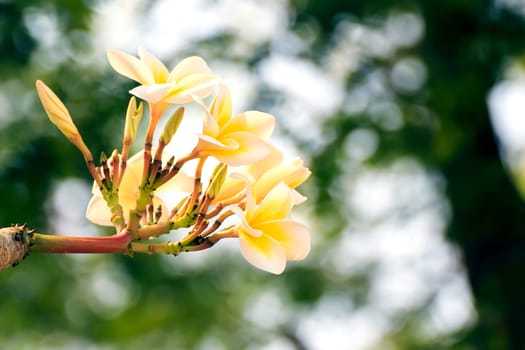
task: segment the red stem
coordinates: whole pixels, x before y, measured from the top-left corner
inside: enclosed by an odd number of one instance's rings
[[[129,251],[129,245],[132,239],[131,235],[127,232],[123,232],[112,236],[90,237],[65,236],[41,234],[35,233],[32,240],[32,244],[30,248],[30,252],[41,253],[55,253],[59,254],[74,253],[83,253],[87,254],[104,253],[116,253],[127,254]]]

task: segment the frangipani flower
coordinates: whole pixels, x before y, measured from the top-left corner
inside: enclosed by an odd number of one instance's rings
[[[253,184],[254,199],[256,203],[260,202],[269,192],[281,182],[285,184],[293,190],[294,198],[294,204],[300,204],[307,199],[294,189],[304,182],[311,174],[310,170],[304,166],[303,161],[299,158],[295,158],[285,163],[283,161],[283,155],[278,149],[272,146],[271,151],[266,157],[255,163],[249,165],[241,169],[233,169],[232,172],[240,174],[247,177]],[[229,176],[221,188],[221,190],[214,200],[214,204],[226,200],[235,196],[245,189],[245,182],[235,176]]]
[[[134,209],[139,195],[139,187],[141,183],[144,160],[144,150],[130,158],[127,162],[127,167],[119,187],[119,202],[122,207],[125,214],[127,215],[130,209]],[[193,179],[180,171],[175,177],[157,189],[153,201],[154,208],[161,206],[162,210],[162,215],[160,220],[166,220],[169,214],[169,210],[162,199],[158,195],[171,192],[190,192],[193,187]],[[104,226],[113,226],[111,220],[112,214],[96,184],[94,184],[92,192],[93,196],[88,205],[86,216],[89,220],[96,224]]]
[[[199,141],[194,151],[200,155],[213,156],[221,162],[231,166],[240,166],[249,164],[260,160],[268,155],[271,151],[270,144],[266,141],[270,136],[273,131],[275,120],[273,116],[269,114],[257,111],[247,111],[232,118],[231,97],[229,91],[225,86],[222,86],[219,92],[212,102],[209,108],[205,107],[200,100],[196,99],[206,111],[206,118],[204,122],[203,132],[199,137]]]
[[[293,206],[293,192],[287,185],[280,183],[268,193],[264,199],[256,206],[251,189],[248,185],[247,204],[244,213],[240,212],[238,208],[233,209],[241,219],[238,230],[241,252],[245,259],[251,264],[260,269],[276,274],[281,274],[285,270],[287,260],[302,260],[307,256],[310,250],[310,234],[307,227],[289,218],[289,214]]]
[[[196,56],[188,57],[175,66],[170,73],[166,67],[161,61],[143,48],[138,48],[138,58],[117,50],[111,50],[107,52],[108,59],[112,67],[119,73],[142,84],[129,92],[142,99],[151,103],[155,103],[164,102],[170,104],[181,104],[193,101],[193,96],[198,96],[203,98],[209,95],[217,85],[218,79],[216,75],[212,73],[205,61],[201,58]]]

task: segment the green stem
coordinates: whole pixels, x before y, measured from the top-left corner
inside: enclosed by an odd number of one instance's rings
[[[158,254],[166,254],[177,255],[183,252],[187,252],[207,249],[212,247],[216,242],[208,239],[203,239],[197,243],[195,242],[183,243],[183,241],[173,242],[154,243],[140,242],[134,242],[136,241],[130,243],[130,253]]]
[[[136,242],[132,242],[130,245],[130,251],[131,253],[154,254],[170,254],[170,252],[168,246],[169,243],[156,243]]]
[[[163,222],[143,227],[139,228],[137,233],[138,239],[142,239],[141,240],[169,233],[170,230],[179,228],[179,226],[175,226],[173,222],[167,221],[169,222]]]

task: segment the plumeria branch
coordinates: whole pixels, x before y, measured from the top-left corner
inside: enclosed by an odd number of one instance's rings
[[[228,88],[210,69],[202,58],[194,56],[185,59],[169,71],[163,63],[144,49],[139,48],[138,58],[116,50],[108,52],[109,62],[116,71],[140,84],[131,90],[132,96],[127,107],[121,151],[114,150],[108,158],[103,152],[97,167],[89,149],[85,144],[66,107],[53,91],[41,81],[36,81],[36,88],[44,109],[52,123],[79,149],[93,178],[93,196],[88,205],[86,216],[95,224],[115,227],[115,235],[91,237],[51,235],[30,230],[25,224],[0,229],[0,270],[16,264],[30,253],[65,253],[168,254],[177,255],[181,253],[208,249],[224,238],[238,238],[242,254],[249,263],[265,271],[281,274],[288,260],[302,260],[310,251],[310,236],[306,227],[290,218],[290,210],[306,199],[295,190],[311,174],[299,158],[284,164],[281,153],[269,141],[276,119],[267,113],[251,111],[233,115],[231,94]],[[174,105],[197,103],[203,109],[204,119],[196,147],[183,157],[168,147],[180,127],[185,111],[183,107],[175,108],[165,125],[156,144],[153,139],[163,116]],[[142,116],[144,103],[149,105],[149,119],[142,150],[129,157]],[[186,229],[186,234],[176,242],[152,240],[178,229]],[[212,157],[218,162],[207,182],[203,181],[210,163]],[[182,200],[171,209],[163,200],[175,195]],[[197,163],[192,176],[186,173],[186,163],[195,159]],[[203,100],[212,95],[210,105]],[[136,98],[143,100],[137,104]]]

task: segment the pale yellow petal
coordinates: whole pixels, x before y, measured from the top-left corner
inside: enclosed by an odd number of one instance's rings
[[[97,183],[95,182],[97,181],[93,181],[92,189],[91,193],[96,196],[102,196],[101,191],[100,193],[100,189]]]
[[[309,178],[311,172],[308,168],[304,167],[304,163],[302,159],[298,158],[295,158],[283,166],[283,167],[288,170],[284,172],[288,174],[286,175],[284,181],[288,186],[292,188],[296,188]]]
[[[260,160],[270,153],[270,147],[268,143],[252,134],[247,132],[230,133],[226,139],[222,138],[218,140],[229,148],[227,149],[207,149],[206,154],[214,157],[220,161],[230,166],[243,166]],[[237,145],[237,147],[233,149],[233,145]]]
[[[214,138],[218,136],[220,130],[219,125],[216,119],[210,112],[200,97],[194,95],[193,98],[196,103],[202,108],[205,114],[205,118],[203,124],[203,134],[210,137]]]
[[[250,228],[250,230],[254,230],[253,229],[250,223],[255,212],[256,208],[255,198],[253,192],[253,184],[250,179],[242,174],[238,173],[232,173],[231,177],[238,179],[244,182],[245,186],[246,201],[245,205],[244,216],[243,220],[245,220],[245,226]]]
[[[126,170],[120,184],[119,192],[120,200],[121,204],[129,208],[134,205],[134,203],[139,196],[139,187],[142,179],[143,165],[144,158],[143,155],[143,151],[136,154],[127,160],[127,165]]]
[[[138,82],[142,84],[151,84],[155,83],[155,80],[153,74],[147,65],[143,62],[137,58],[128,54],[117,50],[110,50],[106,53],[110,64],[118,73]]]
[[[263,235],[267,235],[273,238],[285,251],[287,260],[303,260],[308,254],[310,252],[311,246],[310,232],[306,226],[295,221],[289,220],[277,220],[275,221],[269,221],[257,226],[257,229],[263,231]]]
[[[284,249],[274,240],[271,237],[267,236],[254,237],[241,231],[240,230],[239,239],[241,252],[244,258],[251,264],[257,268],[275,274],[281,274],[284,270],[286,266],[286,255]]]
[[[112,214],[109,208],[104,200],[101,196],[93,196],[88,204],[86,212],[86,216],[88,220],[89,220],[95,224],[103,226],[113,226],[113,223],[111,221]]]
[[[282,162],[283,156],[280,150],[271,144],[269,144],[270,148],[270,153],[265,157],[259,161],[251,164],[247,166],[247,170],[246,170],[248,174],[255,179],[259,179],[264,173],[273,168],[279,166]]]
[[[301,159],[297,158],[286,164],[269,169],[262,175],[256,183],[254,189],[256,194],[256,198],[261,199],[273,188],[280,182],[284,182],[289,188],[295,188],[304,182],[311,174],[310,170],[304,167]]]
[[[196,56],[192,56],[182,60],[181,62],[177,64],[171,72],[168,78],[168,81],[173,82],[177,82],[186,77],[192,74],[201,73],[210,73],[211,71],[207,64],[201,57]]]
[[[249,235],[255,237],[259,237],[263,235],[263,231],[257,230],[250,226],[250,225],[246,216],[246,210],[243,211],[239,206],[233,205],[228,207],[230,211],[234,213],[238,218],[241,221],[238,225],[238,229],[243,231],[245,235]]]
[[[216,152],[223,151],[234,150],[238,148],[238,144],[235,140],[231,139],[223,140],[227,143],[220,142],[223,141],[207,135],[198,135],[199,140],[196,147],[200,152],[202,154],[211,155]]]
[[[291,189],[283,183],[280,183],[273,189],[267,195],[256,208],[254,215],[250,222],[253,228],[267,221],[282,219],[286,218],[289,214],[293,206],[293,194]]]
[[[294,205],[298,205],[305,202],[307,199],[307,197],[298,192],[298,191],[294,189],[293,192]]]
[[[156,57],[143,48],[139,46],[138,53],[140,58],[149,69],[151,72],[156,83],[166,83],[169,75],[169,72],[165,65]]]
[[[155,191],[159,194],[163,193],[176,192],[186,192],[190,193],[193,189],[194,185],[194,178],[179,170],[179,173],[167,182],[157,189],[159,190]]]
[[[164,97],[164,101],[171,103],[182,104],[194,101],[193,95],[202,98],[204,98],[211,94],[216,87],[219,80],[214,74],[206,73],[200,73],[198,74],[192,74],[176,82],[175,87]]]
[[[275,118],[271,115],[267,113],[255,111],[248,112],[245,112],[236,116],[229,120],[220,132],[224,135],[234,132],[244,131],[252,133],[265,140],[269,139],[273,131],[275,124]]]
[[[230,176],[228,176],[225,181],[221,188],[221,189],[214,199],[213,203],[217,203],[234,197],[240,193],[244,190],[245,186],[244,182],[238,179],[233,178]]]
[[[156,103],[162,100],[167,93],[173,88],[173,84],[150,84],[148,85],[141,85],[136,87],[129,91],[131,94],[151,103]]]
[[[217,120],[218,124],[222,126],[226,124],[230,120],[232,116],[232,104],[231,95],[229,89],[223,84],[221,84],[218,94],[216,95],[211,104],[209,109],[211,113]]]

